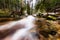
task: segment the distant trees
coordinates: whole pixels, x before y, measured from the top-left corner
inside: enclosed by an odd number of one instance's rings
[[[38,2],[35,8],[37,9],[35,10],[40,10],[41,12],[45,11],[48,12],[52,12],[55,7],[58,6],[60,7],[59,3],[60,5],[60,0],[42,0]]]
[[[0,0],[0,7],[5,8],[9,8],[15,6],[17,6],[19,2],[17,1],[19,0]]]
[[[41,16],[47,19],[51,20],[55,20],[59,17],[55,14],[53,16],[52,13],[50,15],[49,12],[57,13],[56,12],[60,13],[60,7],[59,3],[60,5],[60,0],[40,0],[42,1],[38,1],[35,7],[35,13],[36,11],[40,17],[41,17]],[[44,13],[43,12],[48,14],[44,15],[46,14],[39,15],[39,14]]]
[[[42,12],[48,12],[46,13],[51,12],[52,12],[56,9],[54,8],[59,8],[60,6],[60,0],[37,0],[35,7],[35,9],[34,10],[31,8],[29,7],[31,6],[29,2],[28,2],[25,0],[0,0],[0,9],[9,9],[10,13],[12,11],[16,11],[14,12],[19,11],[20,11],[21,14],[24,15],[24,11],[28,11],[26,13],[30,14],[29,15],[33,13],[33,11],[36,11],[35,12],[35,13],[39,11]],[[34,5],[33,3],[32,7]],[[32,2],[33,0],[30,1]],[[27,2],[27,4],[25,3]]]
[[[23,12],[25,9],[25,5],[23,0],[0,0],[0,9],[4,9],[2,10],[8,9],[10,13],[14,12],[13,15],[16,13],[19,15],[19,14],[24,15],[24,12]]]

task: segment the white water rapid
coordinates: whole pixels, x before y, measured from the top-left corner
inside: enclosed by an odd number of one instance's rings
[[[11,37],[10,40],[23,40],[21,39],[28,40],[26,39],[31,40],[36,40],[32,35],[30,31],[30,30],[34,28],[35,24],[34,25],[35,18],[36,17],[34,17],[30,15],[30,16],[27,17],[23,19],[17,21],[11,22],[7,24],[0,26],[0,30],[6,30],[11,28],[18,27],[19,26],[20,27],[24,27],[23,26],[21,26],[19,25],[25,25],[24,26],[25,27],[23,28],[21,28],[17,30],[16,31]],[[27,39],[24,38],[27,37]],[[16,24],[17,26],[15,26]],[[18,25],[17,25],[17,24],[18,24]]]

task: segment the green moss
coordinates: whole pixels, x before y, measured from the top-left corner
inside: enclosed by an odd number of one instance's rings
[[[53,16],[49,16],[47,17],[53,20],[56,20],[57,18]]]

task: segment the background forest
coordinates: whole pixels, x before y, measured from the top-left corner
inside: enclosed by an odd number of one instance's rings
[[[50,30],[56,31],[57,33],[55,36],[54,33],[52,33],[53,34],[53,36],[49,34],[48,34],[49,35],[49,38],[48,38],[49,40],[60,40],[60,0],[0,0],[0,23],[2,25],[2,24],[5,24],[8,21],[18,20],[19,19],[25,18],[26,16],[32,15],[36,17],[42,22],[38,24],[42,26],[41,28],[40,27],[38,29],[43,29],[43,30],[50,32]],[[47,35],[47,33],[43,35]],[[50,29],[48,29],[49,27]],[[45,29],[45,28],[47,28]],[[38,22],[39,22],[39,21]],[[46,30],[47,29],[47,30]]]

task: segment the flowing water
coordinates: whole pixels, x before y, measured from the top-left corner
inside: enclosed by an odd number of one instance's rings
[[[23,27],[22,25],[24,25],[24,28],[20,28],[20,29],[16,30],[16,32],[10,37],[10,40],[36,40],[36,37],[33,36],[34,33],[33,32],[30,32],[31,29],[35,28],[35,24],[34,25],[35,17],[32,16],[31,15],[23,19],[17,21],[11,22],[10,23],[0,26],[0,29],[2,31],[2,30],[7,30],[7,29],[10,29],[15,27],[17,28],[19,26],[19,27]],[[17,24],[18,24],[18,25]],[[16,25],[17,25],[17,26]],[[36,32],[35,32],[36,33]],[[32,33],[33,33],[33,34]]]

